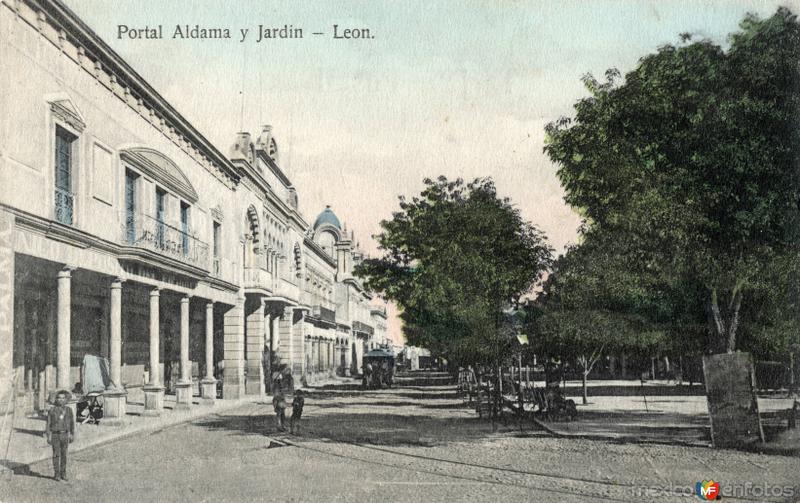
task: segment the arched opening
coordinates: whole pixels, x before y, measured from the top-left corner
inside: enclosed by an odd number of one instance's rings
[[[252,204],[248,209],[245,220],[245,250],[244,263],[245,267],[256,267],[258,264],[258,258],[260,254],[260,224],[258,218],[258,214]]]

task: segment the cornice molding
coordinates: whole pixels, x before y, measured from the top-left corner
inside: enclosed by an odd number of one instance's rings
[[[230,188],[239,183],[239,178],[230,161],[175,109],[140,75],[84,22],[60,0],[14,0],[0,4],[7,7],[20,19],[25,21],[43,37],[52,43],[65,57],[69,58],[152,125],[177,146]]]

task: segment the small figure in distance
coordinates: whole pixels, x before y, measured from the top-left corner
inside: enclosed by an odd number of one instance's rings
[[[287,406],[285,398],[282,389],[278,386],[274,393],[272,402],[276,416],[276,426],[278,431],[282,432],[286,432],[285,423],[285,410]]]
[[[67,455],[69,443],[73,442],[74,438],[75,423],[72,411],[66,404],[70,393],[65,390],[59,390],[56,395],[55,400],[55,405],[48,411],[45,435],[48,444],[52,446],[53,454],[54,480],[67,481],[66,469],[67,461]]]
[[[292,404],[292,415],[290,419],[290,433],[295,434],[300,432],[300,422],[304,405],[304,392],[299,388],[295,393]]]

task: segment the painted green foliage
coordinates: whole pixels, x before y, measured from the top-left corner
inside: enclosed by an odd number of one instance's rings
[[[513,339],[512,331],[504,321],[503,308],[514,303],[540,280],[551,261],[551,251],[542,232],[530,223],[524,221],[509,200],[498,196],[491,179],[479,179],[469,183],[440,177],[436,180],[425,180],[426,187],[419,196],[410,199],[400,198],[400,211],[394,213],[392,219],[382,221],[382,232],[376,236],[383,254],[382,258],[365,260],[356,270],[368,287],[396,302],[401,307],[405,334],[409,344],[425,347],[454,361],[470,363],[497,362],[506,352]]]
[[[641,272],[646,282],[653,278],[666,288],[700,287],[712,335],[707,348],[711,351],[735,351],[742,316],[766,276],[775,276],[777,262],[797,255],[800,184],[798,151],[800,106],[800,26],[789,10],[782,9],[765,21],[747,16],[738,32],[731,36],[728,50],[707,41],[692,42],[687,35],[680,46],[666,46],[641,59],[637,67],[622,79],[617,71],[608,71],[604,84],[587,75],[585,82],[591,96],[576,102],[574,119],[562,119],[548,126],[546,152],[559,166],[558,175],[566,191],[566,201],[585,215],[587,231],[614,243],[615,253],[624,258],[626,270]]]

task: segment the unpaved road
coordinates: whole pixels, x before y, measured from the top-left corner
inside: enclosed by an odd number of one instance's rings
[[[800,458],[769,456],[701,448],[556,439],[526,426],[510,425],[495,431],[458,400],[451,386],[409,386],[387,390],[361,391],[352,385],[311,390],[307,397],[301,436],[276,434],[270,403],[256,404],[145,435],[136,436],[72,455],[69,470],[72,480],[66,484],[49,480],[52,470],[50,463],[36,463],[28,474],[0,477],[0,501],[135,501],[321,501],[411,501],[415,502],[492,501],[568,501],[700,501],[688,493],[699,480],[712,478],[737,496],[723,498],[729,501],[757,501],[766,489],[771,501],[800,501]]]

